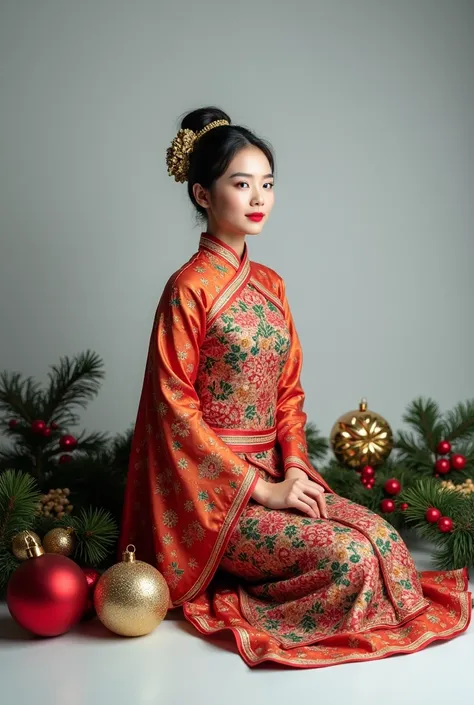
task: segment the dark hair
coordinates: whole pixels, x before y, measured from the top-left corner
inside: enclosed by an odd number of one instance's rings
[[[231,161],[238,151],[247,146],[252,145],[260,149],[266,156],[270,164],[273,173],[275,164],[273,151],[269,143],[258,137],[247,128],[230,124],[213,129],[206,133],[196,142],[189,161],[188,188],[188,194],[199,215],[205,218],[207,214],[206,209],[199,205],[194,198],[193,187],[195,183],[200,183],[205,189],[210,189],[215,181],[225,172]],[[230,123],[230,117],[220,109],[213,107],[207,107],[190,112],[182,119],[181,129],[190,129],[197,133],[210,123],[216,120],[226,120]]]

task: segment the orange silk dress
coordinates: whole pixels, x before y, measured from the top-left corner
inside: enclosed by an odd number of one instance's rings
[[[168,581],[173,607],[183,606],[185,617],[204,635],[228,629],[234,635],[240,655],[250,667],[268,661],[303,668],[377,659],[394,654],[418,651],[433,641],[451,638],[466,630],[472,615],[467,570],[418,573],[402,538],[384,518],[334,493],[308,459],[305,432],[304,394],[300,381],[302,353],[281,277],[268,267],[250,261],[246,247],[240,260],[234,250],[209,234],[202,233],[198,251],[166,284],[154,320],[130,460],[119,549],[134,543],[138,558],[156,566]],[[282,481],[287,467],[297,467],[326,489],[328,519],[311,519],[295,510],[269,510],[250,499],[258,477],[270,482]]]

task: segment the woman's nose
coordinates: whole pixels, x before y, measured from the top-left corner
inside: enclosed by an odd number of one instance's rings
[[[251,204],[254,205],[263,205],[264,201],[263,194],[259,192],[252,194]]]

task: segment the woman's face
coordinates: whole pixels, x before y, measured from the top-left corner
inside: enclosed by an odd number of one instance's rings
[[[238,152],[232,160],[227,170],[213,185],[209,191],[203,188],[198,184],[194,184],[194,194],[198,203],[206,208],[208,216],[208,225],[211,232],[237,235],[241,236],[247,234],[256,235],[260,233],[272,209],[274,201],[273,185],[274,179],[268,159],[259,148],[249,145]]]

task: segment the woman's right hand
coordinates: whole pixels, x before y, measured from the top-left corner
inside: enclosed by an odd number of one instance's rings
[[[278,509],[293,508],[298,509],[312,518],[328,518],[324,492],[324,488],[308,478],[299,478],[288,478],[281,482],[271,483],[259,478],[255,486],[252,496],[255,501],[271,509]]]

